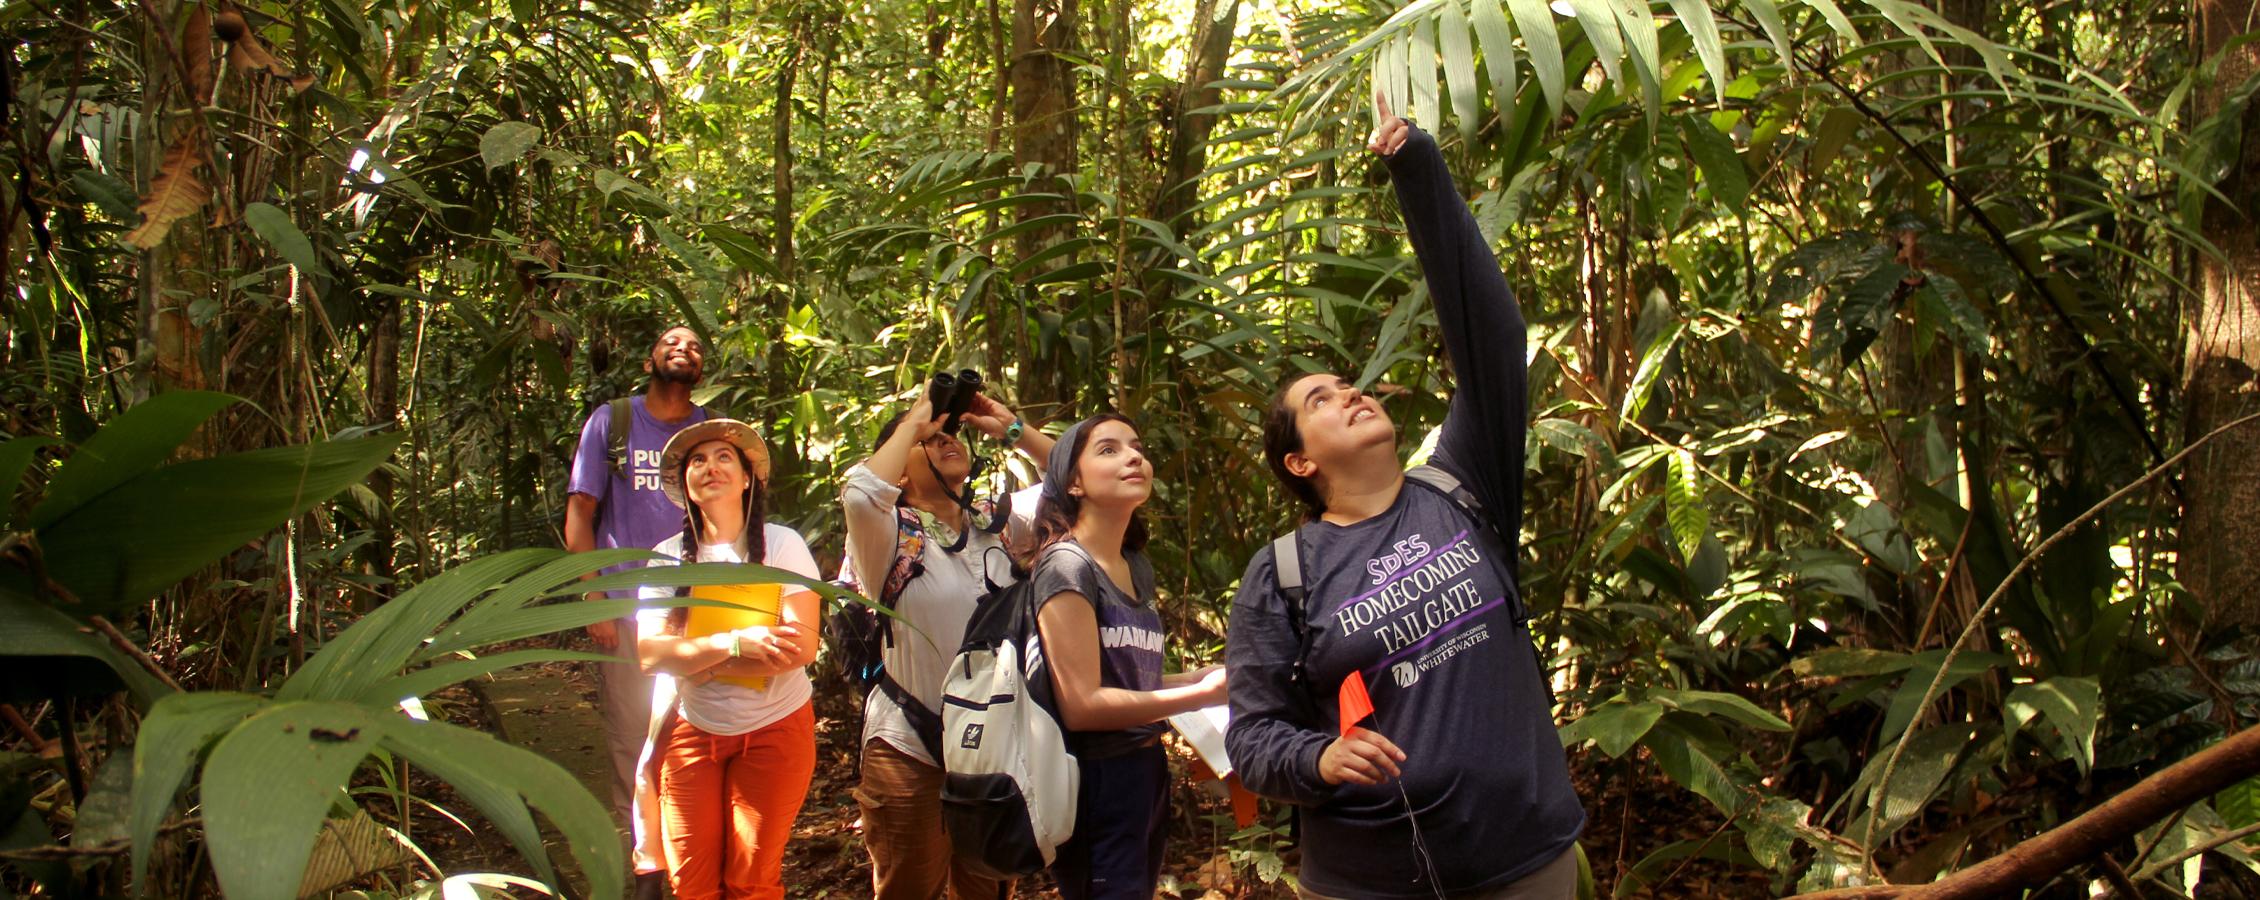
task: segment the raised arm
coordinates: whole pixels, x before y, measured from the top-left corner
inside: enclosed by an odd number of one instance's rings
[[[1376,134],[1375,151],[1384,151],[1409,236],[1419,259],[1455,378],[1455,389],[1435,460],[1458,475],[1509,535],[1519,532],[1525,438],[1528,422],[1525,321],[1500,265],[1460,193],[1433,136],[1386,113]]]

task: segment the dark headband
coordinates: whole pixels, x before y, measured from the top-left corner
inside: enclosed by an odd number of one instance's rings
[[[1065,502],[1076,471],[1076,453],[1074,446],[1082,431],[1091,425],[1094,419],[1086,419],[1071,426],[1058,437],[1046,460],[1045,478],[1042,493],[1046,499]]]

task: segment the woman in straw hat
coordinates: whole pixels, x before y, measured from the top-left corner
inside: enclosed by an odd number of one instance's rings
[[[638,855],[665,861],[674,895],[681,900],[720,898],[783,898],[782,852],[812,777],[815,755],[811,686],[804,668],[818,654],[821,605],[816,594],[802,586],[771,584],[696,586],[689,595],[734,605],[645,610],[639,614],[639,652],[643,666],[658,673],[653,724],[639,770]],[[666,444],[660,459],[662,489],[686,514],[684,531],[654,549],[687,563],[756,563],[816,578],[818,570],[802,537],[790,528],[763,521],[769,457],[755,430],[740,421],[717,418],[686,427]],[[675,596],[674,588],[644,588],[645,600]]]

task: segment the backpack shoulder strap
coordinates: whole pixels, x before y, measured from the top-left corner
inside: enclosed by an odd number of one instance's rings
[[[1315,635],[1308,623],[1308,591],[1299,548],[1299,528],[1275,539],[1272,543],[1275,580],[1284,601],[1289,626],[1298,641],[1297,652],[1292,664],[1290,679],[1300,685],[1310,697],[1315,697],[1307,670],[1307,662],[1315,641]]]
[[[1519,587],[1512,599],[1515,618],[1518,623],[1526,622],[1530,615],[1519,594],[1520,575],[1519,536],[1508,534],[1489,513],[1480,500],[1452,473],[1440,467],[1424,464],[1407,470],[1406,477],[1449,498],[1473,519],[1478,527],[1490,533],[1503,547],[1510,581]]]
[[[608,402],[609,421],[606,464],[612,477],[623,477],[629,434],[632,428],[630,398],[620,398]]]
[[[915,510],[908,506],[897,506],[897,552],[880,586],[879,602],[890,609],[896,608],[901,594],[910,582],[923,573],[922,556],[927,534]]]
[[[1406,470],[1406,477],[1442,494],[1456,503],[1482,526],[1501,538],[1506,539],[1480,500],[1468,490],[1456,476],[1447,470],[1433,465],[1423,464]]]
[[[1275,579],[1280,590],[1293,606],[1299,607],[1304,601],[1306,594],[1298,542],[1299,529],[1276,538],[1271,544],[1274,555]]]

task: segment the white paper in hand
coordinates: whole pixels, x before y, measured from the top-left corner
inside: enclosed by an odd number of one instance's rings
[[[1229,706],[1217,705],[1177,714],[1170,717],[1169,721],[1220,779],[1234,772],[1225,747],[1225,736],[1230,720]]]

